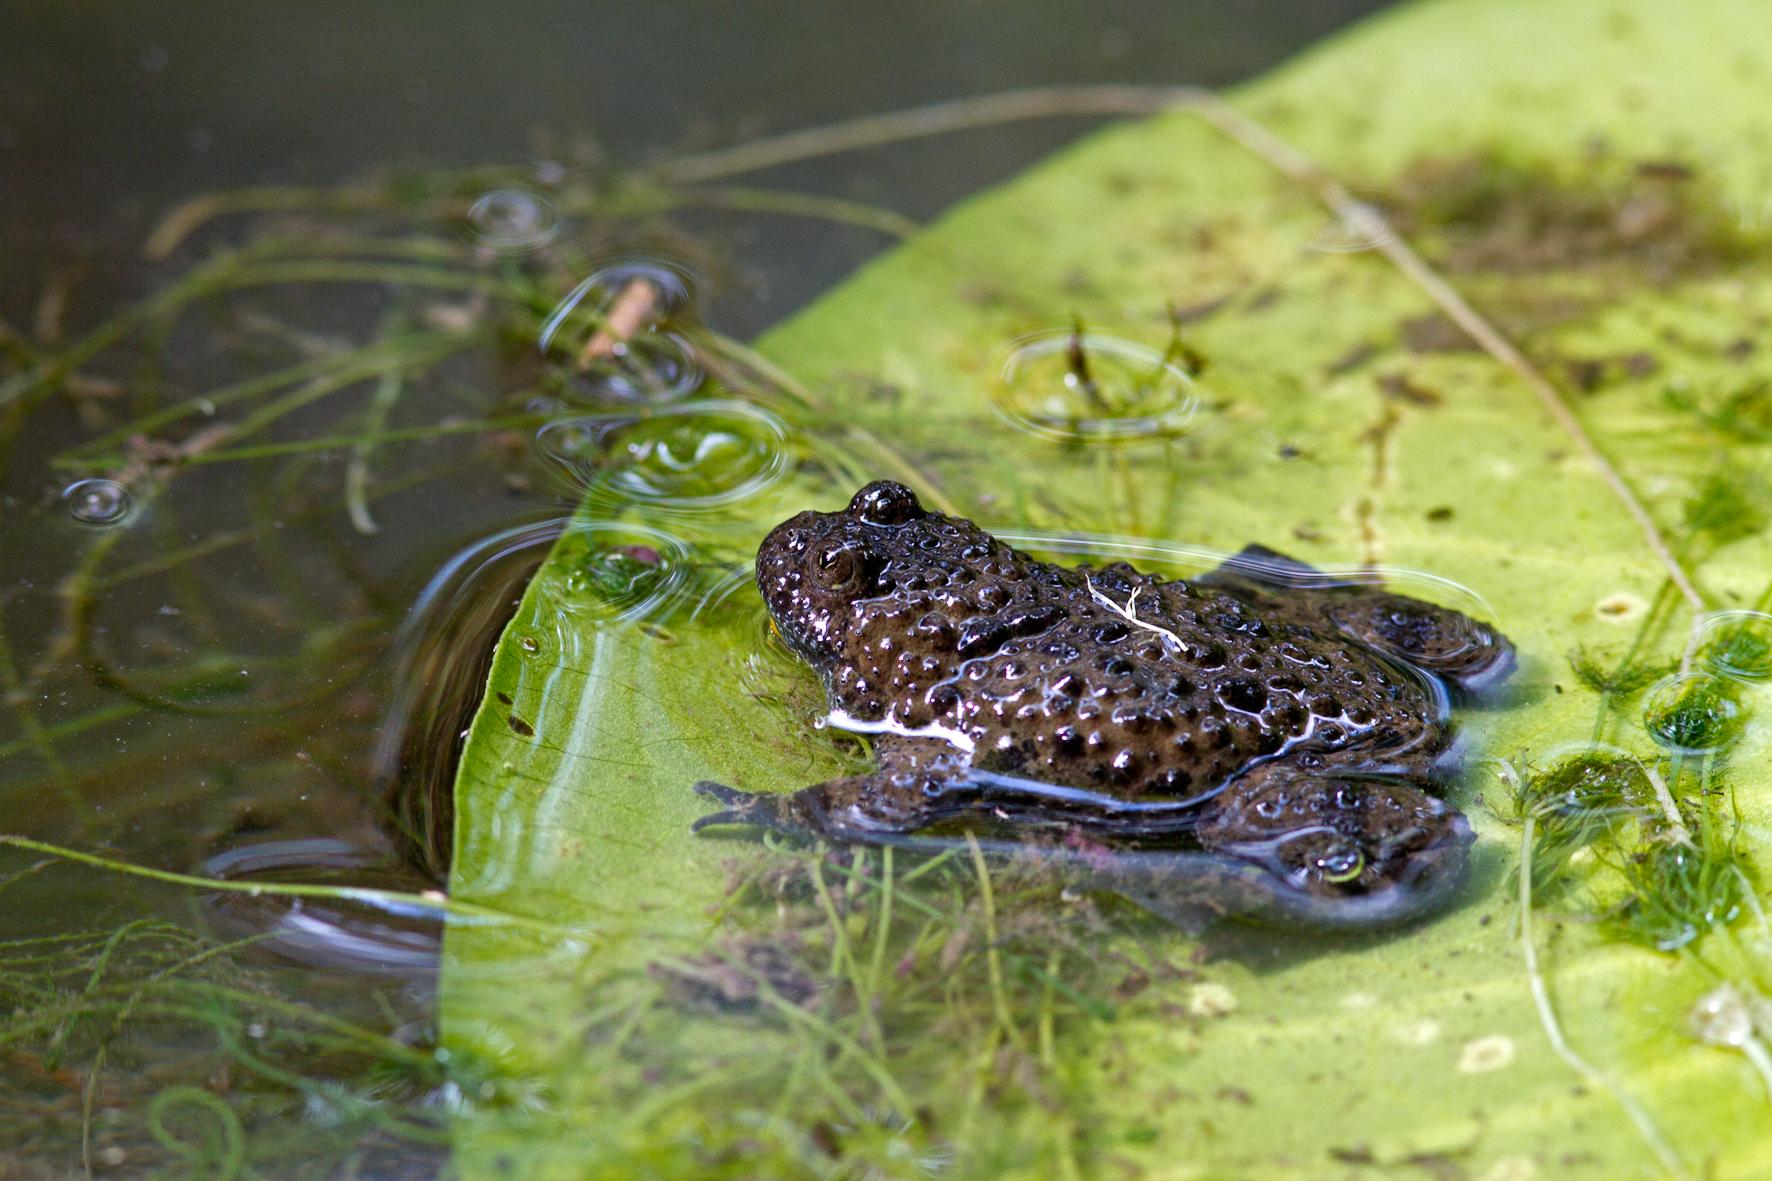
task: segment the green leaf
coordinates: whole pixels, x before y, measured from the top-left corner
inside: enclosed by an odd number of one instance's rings
[[[745,566],[766,529],[795,510],[838,506],[864,477],[892,476],[998,532],[1150,539],[1234,551],[1256,540],[1318,564],[1422,571],[1472,589],[1523,656],[1508,700],[1464,715],[1478,753],[1541,762],[1595,734],[1599,679],[1659,603],[1642,660],[1678,662],[1691,616],[1615,487],[1521,376],[1454,329],[1422,286],[1320,205],[1315,185],[1188,109],[1106,130],[956,211],[766,336],[756,347],[804,393],[738,384],[724,395],[775,417],[717,407],[643,421],[631,468],[604,471],[501,642],[457,780],[453,897],[558,924],[569,934],[475,924],[450,929],[441,997],[446,1039],[464,1075],[457,1162],[469,1176],[1002,1176],[1611,1178],[1658,1174],[1656,1136],[1692,1176],[1760,1178],[1772,1167],[1772,1110],[1749,1060],[1692,1039],[1684,1016],[1730,962],[1764,962],[1752,924],[1677,957],[1621,942],[1599,924],[1535,919],[1536,953],[1562,1034],[1602,1081],[1558,1056],[1529,987],[1514,883],[1521,834],[1482,803],[1505,795],[1492,762],[1475,759],[1456,795],[1479,832],[1471,881],[1452,910],[1405,933],[1334,938],[1210,932],[1201,942],[1107,899],[1075,900],[1048,880],[955,856],[911,881],[912,863],[690,833],[697,779],[793,789],[867,759],[816,728],[817,682],[773,648]],[[1233,96],[1234,107],[1372,205],[1551,381],[1718,608],[1754,603],[1772,563],[1760,505],[1767,448],[1734,429],[1765,376],[1756,345],[1772,306],[1761,232],[1772,220],[1772,9],[1754,0],[1437,0],[1373,20]],[[1765,731],[1750,726],[1732,766],[1749,856],[1763,853],[1771,819]],[[1065,333],[1080,321],[1111,400],[1065,394],[1062,347],[1009,352],[1028,333]],[[656,460],[661,436],[714,439],[715,464],[685,475]],[[1132,443],[1084,437],[1104,405],[1151,428]],[[1639,705],[1626,702],[1602,727],[1609,740],[1647,752]],[[1170,309],[1183,309],[1186,380],[1142,366],[1170,350]],[[1189,380],[1199,409],[1185,434],[1173,430]],[[1195,570],[1186,555],[1156,550],[1142,561]],[[1606,1083],[1642,1106],[1636,1122]]]

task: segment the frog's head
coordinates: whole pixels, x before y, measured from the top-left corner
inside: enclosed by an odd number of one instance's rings
[[[787,644],[816,667],[825,667],[843,652],[852,603],[891,593],[904,568],[904,559],[930,547],[920,544],[960,523],[926,512],[911,489],[891,481],[876,481],[861,488],[843,511],[831,513],[804,511],[771,530],[758,551],[757,581],[772,619]]]
[[[1380,778],[1344,778],[1300,779],[1284,776],[1226,800],[1200,834],[1214,849],[1260,863],[1297,889],[1322,897],[1347,897],[1423,881],[1430,874],[1458,873],[1473,837],[1467,821],[1456,809],[1404,782]]]

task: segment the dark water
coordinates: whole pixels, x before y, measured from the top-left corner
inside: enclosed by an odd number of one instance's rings
[[[363,426],[377,399],[374,375],[346,386],[346,411],[317,392],[245,442],[283,450],[158,470],[152,446],[132,441],[144,414],[357,344],[405,310],[346,286],[204,296],[94,356],[52,392],[0,404],[0,829],[174,872],[427,888],[424,850],[447,811],[409,809],[405,837],[391,837],[382,798],[392,779],[430,775],[510,600],[573,489],[551,478],[520,429],[465,430],[409,448],[302,450],[303,441]],[[637,164],[822,122],[1013,87],[1096,81],[1225,85],[1266,67],[1375,3],[1267,0],[1261,3],[962,3],[883,6],[674,4],[391,4],[14,6],[0,27],[0,382],[49,365],[86,335],[257,232],[260,223],[226,218],[202,227],[165,260],[143,257],[150,233],[180,201],[239,186],[339,186],[488,166],[616,180]],[[0,1175],[238,1175],[250,1159],[261,1175],[429,1175],[445,1163],[452,1087],[430,1056],[428,931],[413,913],[197,897],[191,889],[0,851],[0,1007],[16,1017],[0,1048]],[[635,237],[694,260],[702,319],[729,337],[751,338],[891,243],[874,229],[795,217],[687,210],[647,219]],[[756,182],[924,217],[1022,168],[1090,127],[1090,120],[1058,117],[770,169]],[[453,351],[420,405],[393,405],[385,425],[409,428],[484,415],[501,344],[475,340]],[[215,410],[162,433],[189,443]]]

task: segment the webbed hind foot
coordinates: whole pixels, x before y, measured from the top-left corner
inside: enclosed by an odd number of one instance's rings
[[[760,828],[792,835],[820,832],[819,817],[800,798],[806,793],[751,793],[715,781],[699,781],[693,787],[697,794],[708,797],[726,806],[723,810],[699,817],[690,825],[693,833],[710,827],[728,825]]]
[[[695,784],[695,791],[728,806],[724,810],[701,817],[692,823],[692,832],[719,825],[757,827],[789,835],[816,836],[842,842],[877,843],[912,832],[926,821],[914,805],[922,799],[920,792],[904,793],[904,784],[896,777],[865,775],[833,779],[792,793],[751,793],[708,780]]]

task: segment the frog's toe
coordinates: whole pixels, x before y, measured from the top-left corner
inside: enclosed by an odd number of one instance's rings
[[[807,793],[751,793],[712,781],[700,781],[693,790],[728,806],[723,810],[703,816],[691,823],[692,833],[706,828],[725,825],[763,828],[793,835],[819,829],[814,812],[803,797]]]
[[[698,794],[712,798],[721,803],[732,805],[740,805],[757,798],[755,794],[743,791],[722,783],[704,780],[696,783],[693,790]]]
[[[692,832],[699,832],[705,828],[721,825],[745,825],[758,823],[756,815],[760,802],[767,798],[743,791],[715,781],[698,781],[693,788],[697,794],[711,798],[727,806],[724,810],[699,817],[691,825]]]

